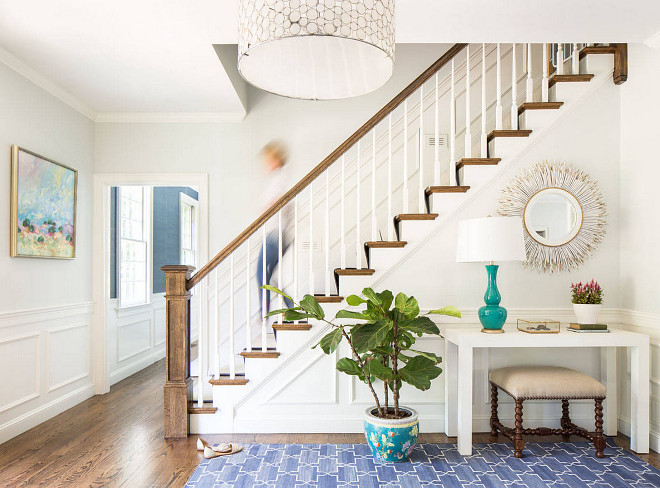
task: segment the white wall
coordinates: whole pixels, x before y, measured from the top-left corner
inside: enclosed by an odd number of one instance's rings
[[[621,99],[620,197],[621,201],[621,304],[623,308],[649,313],[660,314],[660,294],[655,276],[660,269],[660,219],[658,197],[658,181],[660,177],[660,161],[657,144],[659,131],[660,95],[658,84],[660,77],[660,51],[640,44],[629,45],[629,80],[620,87]]]
[[[13,436],[72,406],[93,394],[90,366],[92,278],[91,240],[91,182],[94,160],[94,123],[8,67],[0,64],[0,152],[3,169],[0,173],[0,227],[3,231],[0,241],[0,382],[0,443]],[[72,260],[10,258],[6,231],[9,227],[10,147],[13,143],[78,169],[78,204],[76,235],[76,258]]]

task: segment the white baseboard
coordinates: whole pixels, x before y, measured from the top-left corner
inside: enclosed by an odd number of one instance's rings
[[[58,398],[9,421],[0,426],[0,444],[32,428],[88,399],[94,395],[94,385],[90,383]]]
[[[652,430],[653,424],[651,426],[649,444],[650,449],[656,452],[660,452],[660,432],[656,430]],[[630,419],[620,417],[618,420],[618,431],[623,434],[629,437],[631,432]]]
[[[110,384],[113,385],[124,379],[125,379],[160,360],[165,357],[165,346],[161,345],[154,353],[139,359],[115,371],[110,373]]]

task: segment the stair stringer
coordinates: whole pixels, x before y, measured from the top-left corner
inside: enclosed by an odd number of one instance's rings
[[[219,409],[215,415],[191,415],[191,431],[200,432],[362,432],[362,412],[370,403],[359,404],[361,408],[334,403],[337,416],[321,418],[315,410],[308,416],[301,415],[303,409],[288,411],[288,416],[271,415],[268,411],[268,399],[295,381],[292,375],[305,370],[305,366],[321,360],[324,353],[318,349],[311,349],[330,328],[326,323],[322,325],[312,320],[313,327],[310,331],[283,332],[289,334],[305,334],[305,339],[297,351],[289,352],[269,364],[268,373],[259,380],[240,387],[214,387],[214,403]],[[399,255],[386,269],[377,269],[373,276],[359,277],[341,277],[339,292],[342,296],[360,292],[363,286],[371,286],[375,288],[400,267],[486,189],[489,184],[512,176],[518,168],[517,163],[552,130],[611,78],[611,69],[597,74],[584,87],[584,91],[557,111],[557,117],[545,127],[535,128],[526,143],[516,152],[505,157],[488,179],[480,181],[478,185],[472,185],[467,197],[450,211],[434,221],[415,222],[415,226],[429,230],[400,250]],[[428,411],[419,411],[426,424],[423,428],[428,432],[441,432],[444,427],[442,400],[428,402]],[[344,375],[340,375],[339,382],[354,380]],[[443,389],[433,386],[426,394],[430,394],[434,389],[443,393]],[[336,311],[346,305],[338,304],[331,308]],[[412,406],[426,410],[423,406],[412,402]],[[340,354],[349,355],[350,351],[338,350]],[[323,307],[330,312],[330,303]],[[222,393],[217,395],[218,388],[222,388]],[[442,375],[435,381],[444,379]],[[240,409],[240,415],[235,414]]]

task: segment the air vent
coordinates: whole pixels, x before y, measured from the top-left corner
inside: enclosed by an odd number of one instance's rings
[[[306,251],[309,252],[310,248],[310,246],[313,247],[314,252],[320,252],[321,250],[321,242],[316,240],[311,242],[304,240],[306,241],[301,241],[300,246],[300,252]]]
[[[439,134],[436,140],[435,134],[426,134],[425,137],[426,146],[435,147],[436,145],[440,147],[444,147],[444,148],[448,147],[448,134]]]

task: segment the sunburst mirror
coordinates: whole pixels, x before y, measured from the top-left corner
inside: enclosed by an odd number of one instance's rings
[[[574,270],[580,266],[597,248],[604,237],[606,225],[606,205],[596,182],[587,174],[571,165],[560,163],[540,162],[518,174],[504,190],[499,203],[499,214],[507,216],[517,216],[523,219],[527,259],[525,263],[527,267],[550,273]]]

